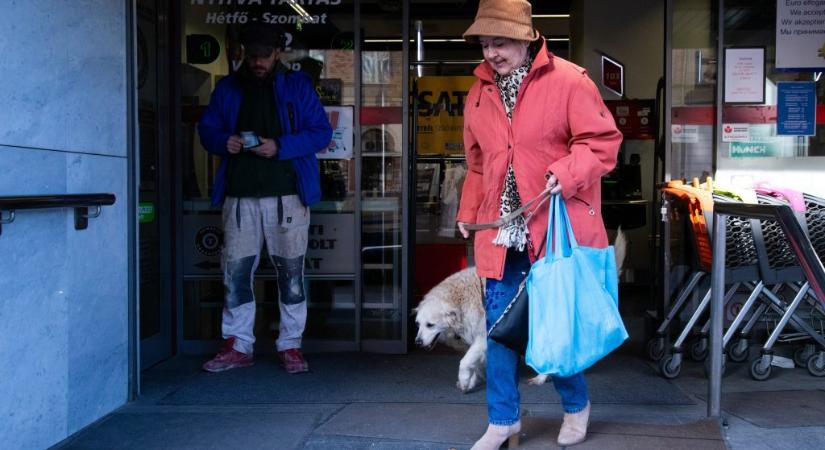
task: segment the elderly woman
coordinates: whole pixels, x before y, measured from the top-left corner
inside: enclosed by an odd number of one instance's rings
[[[548,52],[544,41],[532,25],[530,3],[525,0],[481,0],[475,21],[464,34],[465,40],[481,44],[484,60],[474,71],[477,80],[470,90],[465,107],[464,142],[468,169],[457,219],[459,230],[466,239],[469,235],[466,224],[495,222],[546,189],[565,198],[574,234],[580,245],[603,248],[609,245],[601,214],[600,179],[615,166],[618,149],[622,138],[596,87],[583,69]],[[534,262],[544,254],[548,212],[544,207],[527,222],[521,216],[500,228],[478,231],[474,239],[475,258],[478,275],[487,278],[485,304],[488,327],[497,320]],[[509,438],[511,447],[519,442],[520,420],[517,368],[520,356],[498,343],[488,340],[487,359],[487,393],[489,428],[472,449],[497,449]],[[590,410],[588,391],[583,373],[568,377],[553,377],[554,386],[560,395],[565,416],[557,441],[565,447],[585,440]]]

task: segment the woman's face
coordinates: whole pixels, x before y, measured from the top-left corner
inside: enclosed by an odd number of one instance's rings
[[[496,37],[480,36],[479,39],[482,49],[484,58],[499,75],[506,75],[522,65],[526,59],[529,42],[525,41],[520,41],[502,37]]]

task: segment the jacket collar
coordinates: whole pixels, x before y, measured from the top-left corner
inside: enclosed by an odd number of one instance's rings
[[[554,54],[547,49],[545,40],[541,37],[542,41],[539,50],[535,57],[528,77],[534,72],[546,66],[548,70],[553,70],[554,63],[553,65]],[[474,69],[474,75],[483,82],[494,83],[495,77],[494,71],[487,61],[484,61]]]

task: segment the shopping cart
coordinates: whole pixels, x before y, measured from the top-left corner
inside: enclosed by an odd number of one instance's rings
[[[726,232],[729,237],[726,241],[725,265],[726,269],[725,278],[729,285],[724,297],[724,304],[729,303],[737,291],[744,287],[750,289],[750,297],[758,296],[762,288],[762,284],[759,280],[759,270],[750,221],[734,217],[728,217],[726,221]],[[697,307],[693,310],[670,350],[659,361],[659,371],[662,376],[671,379],[679,375],[683,358],[682,354],[685,343],[699,321],[708,311],[711,298],[711,291],[708,287]],[[696,340],[690,348],[689,353],[692,359],[699,361],[704,360],[708,354],[709,340],[710,319],[708,318],[699,332]],[[729,192],[711,194],[712,200],[717,202],[734,201],[740,201],[738,196],[734,199]]]
[[[662,193],[675,209],[685,211],[689,222],[687,233],[692,244],[692,248],[690,262],[691,270],[686,283],[678,293],[674,302],[657,329],[654,336],[647,344],[647,354],[654,361],[660,361],[665,354],[667,333],[671,325],[686,305],[691,297],[697,289],[701,281],[710,273],[712,260],[711,245],[709,233],[708,219],[712,219],[712,208],[713,202],[711,192],[686,185],[682,180],[675,180],[667,183],[661,188]]]
[[[782,230],[775,221],[751,220],[752,232],[758,258],[761,288],[757,296],[751,296],[744,304],[725,334],[723,340],[726,345],[758,300],[762,303],[754,310],[740,334],[738,342],[728,348],[727,355],[730,360],[738,362],[748,358],[748,337],[754,327],[760,319],[767,325],[769,336],[760,352],[760,356],[753,360],[750,366],[750,375],[757,380],[764,380],[770,377],[774,353],[773,349],[777,342],[793,342],[813,340],[815,344],[797,349],[794,359],[799,365],[806,364],[818,345],[825,350],[825,339],[822,332],[822,320],[817,330],[815,316],[822,316],[822,307],[811,291]],[[791,204],[800,220],[805,218],[804,205],[798,201],[791,203],[788,189],[783,194],[775,190],[765,195],[766,189],[759,188],[758,200],[760,204]],[[788,303],[779,294],[786,287],[794,292],[793,299]],[[799,310],[802,304],[810,305],[808,311]],[[763,286],[773,286],[769,290]]]

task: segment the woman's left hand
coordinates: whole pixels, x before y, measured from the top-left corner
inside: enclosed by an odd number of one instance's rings
[[[550,190],[551,194],[556,194],[561,193],[562,187],[557,178],[554,174],[550,174],[547,179],[546,188]]]

